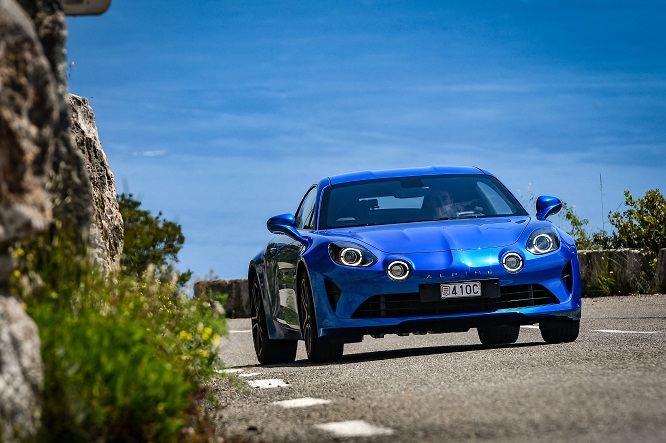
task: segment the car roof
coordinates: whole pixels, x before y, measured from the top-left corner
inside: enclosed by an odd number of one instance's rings
[[[476,167],[450,166],[432,166],[428,167],[413,168],[371,171],[362,171],[328,177],[330,184],[334,185],[344,183],[374,179],[421,176],[455,174],[480,174],[493,175],[488,172]]]

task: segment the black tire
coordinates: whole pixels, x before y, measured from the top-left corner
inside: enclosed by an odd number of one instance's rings
[[[516,343],[520,332],[520,325],[490,325],[477,328],[478,335],[480,340],[483,345],[496,345]]]
[[[297,340],[274,340],[269,338],[267,328],[267,321],[258,280],[255,276],[250,282],[250,295],[252,331],[254,346],[259,363],[263,365],[274,364],[292,363],[295,361],[298,342]]]
[[[558,320],[541,322],[539,326],[542,337],[546,343],[552,344],[572,342],[576,340],[579,334],[580,320],[573,320],[568,319],[564,320]]]
[[[313,296],[310,282],[307,275],[303,275],[300,281],[300,320],[302,333],[306,348],[306,352],[310,361],[315,363],[332,362],[340,360],[343,354],[344,348],[344,344],[340,343],[332,343],[327,339],[318,337],[317,332],[317,323],[314,306]]]

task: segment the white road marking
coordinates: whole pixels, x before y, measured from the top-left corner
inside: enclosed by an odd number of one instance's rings
[[[660,331],[635,331],[615,330],[593,330],[593,332],[611,333],[622,334],[657,334],[662,332]]]
[[[249,377],[253,377],[259,375],[261,375],[261,373],[253,372],[255,373],[242,373],[237,375],[240,377],[246,378]]]
[[[330,432],[339,437],[368,437],[378,435],[390,435],[394,432],[392,429],[375,426],[364,421],[360,420],[350,420],[352,421],[335,422],[315,425],[316,427],[325,431]]]
[[[307,397],[305,398],[300,398],[288,400],[280,401],[273,402],[272,404],[281,406],[285,408],[300,408],[313,406],[331,403],[331,400],[320,399]]]
[[[216,372],[221,373],[231,374],[243,372],[243,369],[224,369],[220,371],[216,371]]]
[[[599,330],[593,330],[593,332],[611,333],[620,334],[658,334],[662,331],[632,331],[618,330],[604,329]],[[539,326],[535,325],[521,325],[521,328],[532,329],[539,329]]]
[[[289,387],[289,384],[280,379],[263,379],[261,380],[251,380],[247,382],[251,387],[256,388],[264,389],[266,388],[270,388]]]

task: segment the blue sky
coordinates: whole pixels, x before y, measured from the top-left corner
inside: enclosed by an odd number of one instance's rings
[[[495,1],[295,1],[199,0],[194,2],[113,0],[110,9],[100,17],[69,17],[70,92],[87,97],[95,111],[102,144],[115,175],[118,192],[132,192],[148,209],[182,225],[186,239],[178,268],[193,270],[200,279],[213,273],[223,278],[244,278],[249,261],[271,237],[264,224],[271,215],[294,211],[307,187],[324,176],[360,170],[435,165],[473,165],[492,171],[525,203],[534,195],[554,195],[575,206],[578,217],[590,219],[589,229],[610,228],[605,214],[622,208],[624,189],[639,197],[654,187],[666,193],[666,1],[515,0]]]

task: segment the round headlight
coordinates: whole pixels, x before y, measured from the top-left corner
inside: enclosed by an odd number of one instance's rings
[[[350,242],[340,241],[342,242],[332,242],[329,246],[329,254],[332,260],[337,264],[349,267],[368,267],[376,263],[377,259],[369,250],[360,245]]]
[[[341,250],[340,255],[340,259],[343,264],[349,266],[356,266],[360,265],[363,259],[362,253],[359,249],[355,248],[348,247]]]
[[[560,239],[557,232],[554,228],[548,227],[535,230],[528,239],[526,245],[526,249],[533,254],[540,255],[556,251],[560,246]]]
[[[540,253],[544,253],[552,250],[553,244],[553,240],[549,235],[545,234],[540,234],[535,237],[533,242],[533,246],[536,252]]]
[[[508,272],[512,273],[516,273],[520,271],[524,265],[524,261],[522,257],[518,253],[512,252],[508,252],[510,253],[505,254],[502,259],[502,263],[504,267]]]
[[[394,280],[398,280],[398,281],[406,279],[410,275],[410,270],[409,266],[406,262],[399,260],[390,263],[387,268],[387,272],[390,278]]]

